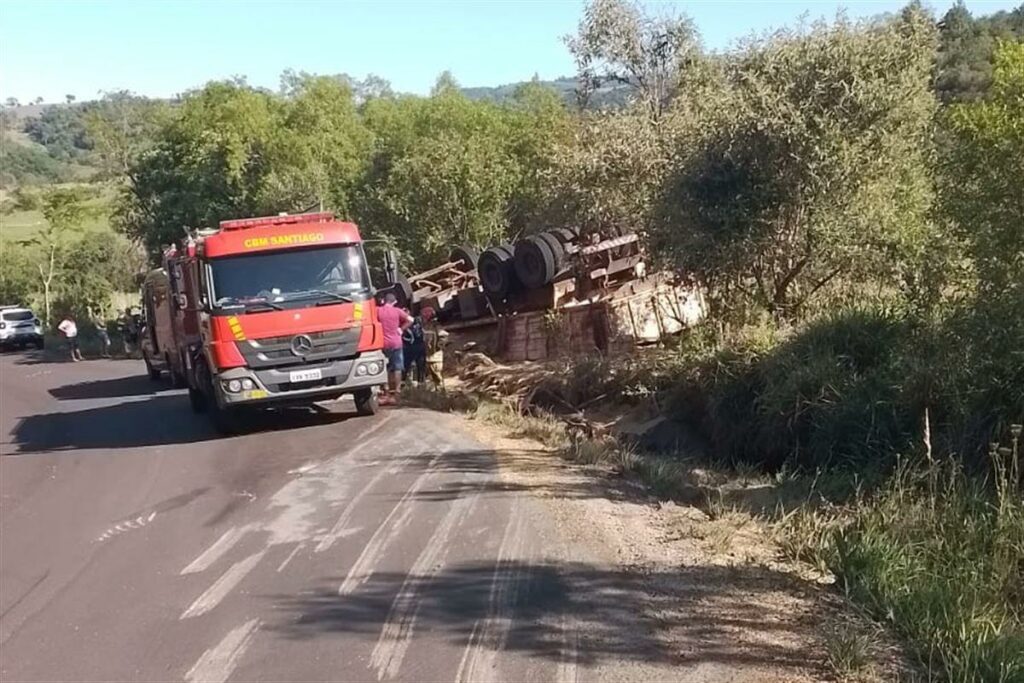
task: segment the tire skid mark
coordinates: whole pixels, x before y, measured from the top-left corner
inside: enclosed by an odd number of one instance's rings
[[[302,550],[305,545],[306,544],[303,542],[298,543],[277,568],[278,573],[282,572],[295,556]]]
[[[185,676],[185,680],[189,683],[224,683],[230,677],[241,657],[251,644],[253,637],[260,627],[260,620],[252,619],[229,632],[216,646],[205,651]]]
[[[371,665],[376,671],[378,679],[395,678],[398,674],[412,638],[421,603],[419,594],[441,569],[441,562],[449,550],[448,543],[452,532],[471,512],[477,501],[477,495],[461,498],[454,501],[427,541],[425,547],[411,567],[398,593],[394,599],[377,642],[371,654]]]
[[[423,473],[421,473],[381,523],[365,546],[338,589],[339,595],[348,595],[365,582],[383,556],[386,549],[410,523],[412,511],[416,503],[413,497],[417,495],[429,478],[435,473],[434,469],[439,460],[452,449],[448,447],[436,453],[430,460]]]
[[[316,502],[324,499],[343,500],[350,482],[344,473],[354,466],[345,456],[359,448],[389,421],[389,414],[367,430],[347,449],[325,462],[303,470],[302,475],[287,482],[272,496],[263,511],[261,520],[228,530],[181,571],[180,575],[202,572],[214,565],[249,533],[264,532],[270,535],[265,548],[278,544],[291,542],[302,543],[312,534],[312,524],[307,519],[316,512]]]
[[[328,550],[336,541],[358,532],[361,528],[349,528],[348,526],[358,506],[363,500],[385,477],[394,476],[401,472],[412,460],[412,456],[407,456],[392,462],[388,467],[380,469],[348,502],[332,528],[320,541],[314,551],[318,553]],[[403,441],[399,448],[405,448],[407,442]]]
[[[489,596],[487,617],[475,623],[456,675],[456,683],[489,683],[500,680],[497,670],[498,656],[504,648],[511,631],[517,594],[520,586],[523,560],[522,551],[524,544],[524,524],[522,516],[514,506],[510,512],[494,569]]]
[[[124,520],[105,530],[103,534],[96,538],[96,542],[102,542],[111,538],[118,536],[131,530],[136,530],[144,527],[154,520],[158,514],[154,511],[147,515],[140,515],[133,519]]]
[[[259,562],[265,554],[267,550],[262,550],[234,564],[220,577],[182,613],[179,619],[183,620],[204,614],[215,608],[245,577]]]

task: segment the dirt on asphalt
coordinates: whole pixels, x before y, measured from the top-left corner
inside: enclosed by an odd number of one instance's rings
[[[658,499],[639,482],[623,477],[611,468],[574,464],[536,441],[509,436],[501,427],[470,418],[466,430],[499,453],[500,474],[506,486],[535,498],[563,540],[560,562],[587,556],[613,567],[635,585],[636,591],[624,596],[664,653],[675,661],[682,681],[791,682],[835,680],[878,681],[915,680],[915,672],[898,643],[876,624],[857,612],[831,588],[832,578],[804,564],[785,559],[765,522],[737,508],[723,508],[712,514],[700,507]],[[838,633],[854,633],[866,646],[867,662],[856,671],[838,671],[830,661],[829,642]]]

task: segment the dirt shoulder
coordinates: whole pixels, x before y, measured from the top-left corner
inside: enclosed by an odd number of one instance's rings
[[[506,429],[478,419],[464,419],[465,429],[497,452],[504,489],[524,495],[540,528],[548,528],[553,543],[547,544],[552,562],[606,567],[623,582],[623,605],[608,605],[607,621],[588,619],[588,623],[617,623],[615,635],[601,631],[583,636],[609,642],[589,643],[582,651],[607,647],[630,648],[629,630],[637,634],[635,647],[653,647],[647,666],[634,662],[596,677],[601,680],[663,680],[667,671],[678,681],[746,681],[909,680],[900,655],[874,626],[854,613],[827,584],[827,579],[800,565],[784,560],[765,522],[735,508],[718,505],[694,506],[658,500],[635,480],[620,476],[610,467],[573,464],[534,440],[508,437]]]

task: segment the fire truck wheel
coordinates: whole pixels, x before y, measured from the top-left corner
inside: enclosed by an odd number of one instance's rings
[[[198,414],[206,412],[208,408],[207,399],[206,395],[200,390],[192,387],[188,387],[188,394],[191,408],[193,412]]]
[[[165,354],[165,359],[167,366],[172,388],[183,388],[186,384],[185,379],[181,373],[176,370],[172,362],[169,354]]]
[[[371,416],[377,414],[379,407],[379,403],[377,395],[370,389],[365,389],[355,392],[353,396],[357,414],[361,416]]]
[[[143,358],[149,378],[154,381],[158,381],[161,377],[161,373],[160,369],[154,367],[151,362],[147,355],[143,352]]]

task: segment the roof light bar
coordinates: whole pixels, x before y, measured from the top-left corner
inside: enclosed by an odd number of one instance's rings
[[[281,225],[303,223],[309,223],[326,222],[335,220],[334,214],[330,212],[313,213],[271,216],[221,221],[219,225],[221,230],[235,230],[261,226]]]

